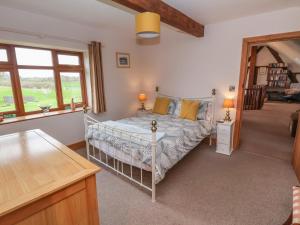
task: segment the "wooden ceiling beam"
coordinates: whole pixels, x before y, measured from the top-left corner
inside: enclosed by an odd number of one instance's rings
[[[258,56],[258,53],[266,46],[259,46],[257,49],[256,55],[257,54]],[[251,54],[248,58],[248,62],[250,62],[251,58]]]
[[[155,12],[161,16],[161,21],[180,30],[197,37],[204,37],[204,26],[201,24],[195,21],[178,10],[160,0],[112,0],[112,1],[129,8],[139,12]]]
[[[276,60],[278,63],[284,63],[284,62],[280,56],[278,52],[269,46],[267,46],[268,49],[272,55]]]

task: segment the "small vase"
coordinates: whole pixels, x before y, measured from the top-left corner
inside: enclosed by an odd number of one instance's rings
[[[76,110],[76,106],[74,102],[74,100],[72,97],[70,105],[71,111],[75,112],[74,111]]]

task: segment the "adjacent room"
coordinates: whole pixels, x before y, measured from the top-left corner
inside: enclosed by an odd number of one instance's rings
[[[298,0],[227,0],[223,1],[209,0],[194,1],[166,0],[55,0],[49,1],[27,0],[0,0],[0,225],[243,225],[283,225],[300,224],[299,204],[300,156],[300,126],[298,122],[300,103],[300,4]]]
[[[300,91],[299,86],[299,78],[300,52],[299,39],[289,40],[271,42],[251,46],[248,58],[248,70],[246,86],[244,90],[243,121],[242,135],[241,140],[243,144],[243,149],[249,152],[279,159],[290,161],[293,151],[294,138],[296,134],[298,119],[298,112],[300,108],[299,95]],[[252,147],[256,144],[256,148]]]

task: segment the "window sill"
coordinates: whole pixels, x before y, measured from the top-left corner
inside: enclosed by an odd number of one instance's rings
[[[83,111],[83,108],[78,108],[74,111],[70,110],[66,110],[54,111],[46,113],[41,113],[29,115],[12,118],[10,118],[4,119],[1,123],[0,121],[0,126],[3,125],[7,124],[14,123],[31,120],[36,119],[37,119],[54,116],[61,115]]]

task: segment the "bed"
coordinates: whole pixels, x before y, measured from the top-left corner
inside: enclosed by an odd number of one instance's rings
[[[202,103],[206,103],[210,105],[211,109],[204,118],[194,121],[182,119],[173,114],[162,115],[151,113],[144,114],[141,116],[137,116],[114,121],[107,121],[101,122],[97,121],[85,113],[85,119],[87,154],[89,160],[93,160],[108,167],[146,189],[152,192],[152,201],[155,202],[155,187],[165,176],[168,170],[170,169],[199,144],[203,140],[211,135],[214,123],[214,110],[215,94],[207,98],[198,98]],[[143,180],[144,171],[151,172],[152,179],[151,186],[146,185]],[[133,175],[133,168],[138,168],[140,171],[139,179],[135,179]],[[130,169],[129,173],[124,173],[124,164],[129,165]]]

